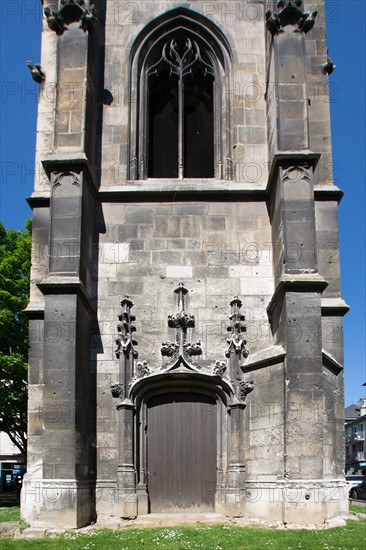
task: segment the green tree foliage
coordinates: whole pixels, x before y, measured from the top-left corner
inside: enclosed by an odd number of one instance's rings
[[[25,231],[13,230],[6,230],[0,222],[0,431],[7,433],[14,444],[19,448],[22,453],[26,454],[27,396],[28,326],[27,318],[21,313],[29,301],[31,238],[31,221],[27,220]]]

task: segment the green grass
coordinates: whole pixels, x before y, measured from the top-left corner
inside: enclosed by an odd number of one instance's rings
[[[52,550],[60,549],[69,550],[147,550],[191,550],[195,549],[216,550],[365,550],[366,523],[348,520],[347,527],[343,527],[316,531],[310,530],[282,530],[254,527],[241,527],[225,525],[185,527],[153,528],[145,529],[127,528],[119,531],[101,530],[82,535],[71,532],[64,535],[53,538],[25,540],[12,540],[8,538],[1,539],[0,546],[1,550],[12,549],[20,550],[33,548]]]
[[[9,507],[5,507],[1,506],[0,509],[0,523],[7,522],[15,522],[20,521],[20,510],[19,506],[14,505],[16,506]],[[1,544],[0,547],[1,549]]]
[[[352,512],[357,513],[361,513],[366,514],[366,506],[350,504],[349,507],[349,511]]]

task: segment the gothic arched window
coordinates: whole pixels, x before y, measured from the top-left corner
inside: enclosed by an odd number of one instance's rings
[[[199,178],[229,178],[231,169],[230,110],[224,94],[230,58],[226,42],[220,31],[211,23],[195,13],[185,9],[178,9],[166,14],[151,23],[139,36],[132,51],[131,78],[137,92],[137,103],[131,101],[130,170],[129,179],[165,178],[170,179]]]
[[[159,178],[192,178],[199,177],[214,178],[213,86],[215,78],[215,63],[210,51],[205,50],[199,39],[190,38],[187,32],[181,30],[164,37],[155,45],[149,55],[146,73],[147,81],[148,125],[147,147],[148,151],[148,177]]]

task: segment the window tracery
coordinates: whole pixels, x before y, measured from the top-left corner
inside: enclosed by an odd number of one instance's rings
[[[218,29],[194,12],[182,8],[169,12],[157,20],[141,33],[132,50],[131,69],[131,82],[136,82],[137,102],[130,103],[130,148],[129,179],[170,179],[203,178],[230,179],[232,163],[231,156],[231,124],[230,103],[224,95],[229,82],[230,56],[228,45]]]

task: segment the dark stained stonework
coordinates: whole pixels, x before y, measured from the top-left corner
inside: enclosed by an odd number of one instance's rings
[[[281,8],[279,12],[272,12],[271,10],[267,10],[266,15],[266,26],[268,31],[273,35],[284,32],[284,27],[289,25],[294,26],[296,25],[294,32],[302,32],[305,34],[309,32],[313,27],[315,23],[315,19],[318,13],[318,9],[311,12],[303,12],[302,9],[303,0],[279,0],[277,3],[277,8]]]
[[[62,35],[64,32],[69,30],[68,25],[75,22],[80,22],[79,28],[81,28],[84,32],[88,31],[90,32],[94,26],[97,19],[97,11],[92,2],[88,2],[89,5],[87,7],[85,0],[61,0],[60,4],[61,8],[57,11],[52,10],[49,5],[44,8],[44,13],[46,17],[48,26],[51,30],[55,31],[57,35]]]
[[[29,201],[33,209],[33,235],[31,300],[26,312],[30,318],[28,467],[22,491],[22,517],[34,527],[73,528],[113,518],[133,518],[152,512],[215,512],[227,515],[285,522],[324,523],[348,510],[343,461],[343,363],[342,318],[348,309],[340,294],[337,209],[343,193],[333,184],[327,75],[333,70],[326,51],[323,0],[317,2],[318,16],[307,1],[241,1],[241,9],[254,8],[258,18],[221,17],[221,12],[205,14],[198,5],[184,7],[174,0],[168,8],[162,0],[136,4],[101,0],[95,5],[85,0],[50,0],[45,7],[41,65],[30,67],[35,78],[57,83],[54,93],[40,94],[36,161],[41,168]],[[199,117],[209,120],[203,106],[213,106],[213,172],[202,178],[186,178],[181,165],[177,179],[151,177],[148,164],[149,111],[145,71],[159,63],[159,78],[170,69],[174,77],[175,40],[179,40],[180,73],[201,96]],[[185,104],[181,86],[166,88],[171,96],[154,110],[165,109],[166,125],[179,109],[179,143],[168,143],[183,154],[184,123],[191,124],[191,136],[201,137],[194,90]],[[213,87],[198,84],[207,77]],[[170,149],[163,141],[158,154]],[[165,44],[172,50],[163,60]]]

